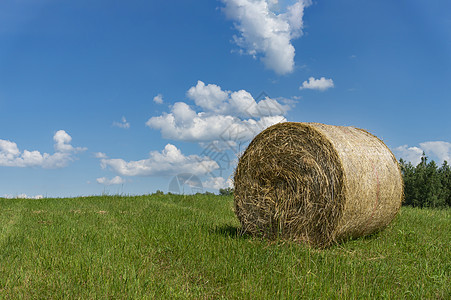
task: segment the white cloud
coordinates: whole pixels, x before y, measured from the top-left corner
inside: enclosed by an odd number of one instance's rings
[[[160,130],[164,138],[169,139],[196,142],[201,142],[218,140],[245,141],[252,139],[257,134],[264,129],[274,124],[287,121],[283,116],[263,117],[258,120],[250,119],[244,120],[228,115],[207,115],[202,112],[196,114],[190,107],[185,104],[186,106],[179,105],[185,110],[181,111],[174,110],[168,114],[166,113],[158,117],[153,117],[146,123],[149,127]],[[188,115],[193,115],[193,118],[184,118]]]
[[[28,196],[28,195],[23,193],[16,196],[14,196],[6,194],[2,197],[4,198],[11,199],[42,199],[44,198],[43,195]]]
[[[234,36],[234,41],[247,54],[257,57],[257,55],[262,54],[261,59],[266,67],[280,74],[292,73],[294,66],[295,49],[291,43],[291,39],[295,39],[302,36],[304,8],[312,4],[310,0],[299,0],[293,5],[287,7],[285,13],[276,14],[271,8],[278,2],[274,0],[222,0],[225,4],[224,11],[227,17],[235,21],[235,28],[240,32],[240,36]]]
[[[421,157],[424,152],[428,157],[433,159],[440,164],[444,161],[450,162],[451,158],[451,143],[442,141],[430,141],[419,143],[420,147],[409,147],[406,145],[400,146],[394,149],[395,154],[399,157],[405,160],[411,162],[415,166],[421,162]]]
[[[31,167],[54,168],[61,168],[66,166],[71,160],[72,162],[75,158],[73,154],[87,150],[80,147],[74,148],[71,144],[72,137],[63,130],[59,130],[55,134],[53,138],[55,142],[54,148],[55,154],[41,153],[35,150],[33,151],[24,150],[22,153],[18,148],[16,143],[6,140],[0,140],[0,166],[15,167]]]
[[[205,85],[204,82],[199,80],[196,86],[191,87],[187,92],[187,96],[194,101],[196,105],[203,108],[207,110],[219,112],[219,111],[224,110],[224,106],[229,96],[230,91],[223,91],[218,85],[212,84]]]
[[[314,77],[310,77],[308,81],[304,81],[302,85],[298,88],[301,89],[311,89],[315,90],[324,91],[335,86],[332,79],[327,79],[324,77],[319,78],[321,79],[315,79]]]
[[[114,178],[110,179],[109,179],[105,177],[98,178],[96,179],[97,183],[109,186],[110,185],[116,185],[125,183],[125,180],[119,176],[115,176]]]
[[[262,130],[273,124],[286,121],[284,115],[290,109],[289,105],[285,105],[280,103],[276,100],[266,97],[258,102],[253,98],[251,94],[244,90],[236,91],[238,92],[224,91],[218,86],[213,84],[205,85],[202,81],[198,81],[197,85],[188,90],[187,95],[190,99],[194,100],[195,104],[205,111],[197,112],[187,104],[183,102],[178,102],[173,105],[170,113],[164,113],[160,116],[150,118],[145,125],[160,130],[164,138],[178,140],[197,142],[204,142],[218,140],[226,140],[243,141],[251,139]]]
[[[170,175],[174,175],[182,173],[191,173],[197,175],[203,175],[219,168],[218,164],[214,161],[207,157],[202,157],[195,155],[184,156],[177,147],[171,144],[167,144],[162,152],[155,151],[149,152],[149,158],[137,161],[130,161],[128,162],[122,159],[101,159],[101,168],[109,168],[120,175],[127,176],[149,176]]]
[[[12,160],[13,159],[18,155],[20,154],[20,152],[18,148],[16,143],[10,141],[4,140],[0,140],[0,157],[1,159],[3,155],[3,159],[8,159]]]
[[[211,177],[203,183],[203,185],[205,188],[209,188],[218,190],[222,188],[229,188],[227,187],[233,188],[233,182],[231,178],[226,179],[222,177]]]
[[[398,147],[394,149],[395,154],[397,154],[398,158],[402,158],[406,161],[410,162],[415,166],[419,163],[421,162],[421,158],[423,151],[423,150],[417,147],[408,147],[407,145],[403,145]]]
[[[112,125],[117,127],[126,129],[130,128],[130,123],[128,122],[127,121],[125,117],[124,116],[121,118],[121,122],[113,122],[113,124]]]
[[[95,155],[94,156],[97,158],[107,158],[107,155],[105,153],[101,152],[97,152],[93,154]]]
[[[421,148],[424,149],[425,153],[427,154],[429,153],[436,156],[439,160],[439,162],[447,161],[449,164],[451,161],[451,143],[442,141],[428,141],[430,142],[426,142],[420,143]]]
[[[56,132],[53,138],[55,142],[55,146],[54,146],[56,151],[60,151],[62,152],[67,151],[71,151],[74,149],[73,148],[70,144],[71,140],[72,140],[71,136],[67,134],[64,130],[60,130]]]
[[[162,104],[163,102],[163,98],[162,94],[159,94],[153,98],[153,101],[158,104]]]
[[[202,108],[207,112],[225,115],[232,115],[247,118],[254,118],[277,115],[283,115],[289,110],[290,106],[281,104],[276,100],[266,97],[257,102],[250,93],[244,90],[240,90],[235,92],[227,91],[222,90],[219,86],[212,84],[205,85],[203,81],[198,81],[196,86],[191,87],[187,92],[187,96],[194,101],[196,105]]]

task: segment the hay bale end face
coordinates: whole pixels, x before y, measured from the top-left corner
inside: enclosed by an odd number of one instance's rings
[[[234,179],[235,189],[235,212],[245,232],[272,238],[280,238],[303,242],[318,247],[326,247],[333,243],[352,237],[357,237],[373,233],[387,226],[399,211],[403,196],[403,182],[397,160],[388,148],[381,140],[364,130],[351,127],[334,126],[316,123],[299,123],[287,122],[271,126],[256,136],[239,160]]]

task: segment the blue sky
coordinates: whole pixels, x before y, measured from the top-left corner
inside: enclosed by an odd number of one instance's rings
[[[278,1],[274,0],[172,1],[55,1],[19,1],[5,0],[0,2],[0,196],[58,197],[113,193],[138,194],[151,193],[159,189],[168,192],[170,181],[178,174],[192,174],[202,182],[203,190],[217,192],[218,187],[227,187],[238,155],[253,136],[266,126],[283,121],[315,122],[364,128],[383,139],[396,155],[416,163],[423,151],[439,163],[451,157],[451,2],[446,0],[380,1]],[[189,175],[174,178],[188,181]]]

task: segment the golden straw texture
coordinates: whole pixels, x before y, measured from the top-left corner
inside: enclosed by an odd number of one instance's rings
[[[299,123],[287,122],[271,126],[255,137],[240,159],[234,176],[235,192],[235,210],[244,232],[272,238],[280,238],[303,242],[318,247],[325,247],[335,242],[351,237],[357,237],[370,234],[383,228],[389,224],[398,212],[403,198],[403,183],[398,162],[386,145],[378,138],[364,130],[351,127],[334,126],[316,123]]]

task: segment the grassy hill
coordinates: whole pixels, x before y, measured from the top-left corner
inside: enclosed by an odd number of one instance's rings
[[[400,214],[386,230],[372,236],[347,242],[325,250],[310,249],[304,246],[281,241],[272,241],[237,235],[239,224],[234,214],[232,197],[199,195],[193,196],[151,195],[138,197],[104,196],[76,198],[28,200],[24,199],[0,199],[0,299],[19,298],[37,299],[62,298],[157,298],[234,299],[321,298],[328,299],[371,298],[450,299],[451,243],[451,210],[434,210],[403,207]]]

